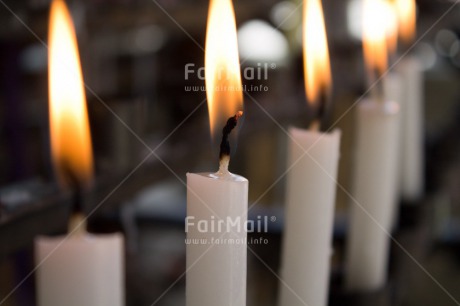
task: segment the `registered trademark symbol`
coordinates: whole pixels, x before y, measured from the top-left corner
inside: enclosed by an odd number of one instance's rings
[[[271,222],[275,222],[276,220],[276,216],[271,216],[270,220]]]
[[[271,69],[275,69],[276,68],[276,64],[274,63],[273,63],[270,65]],[[275,217],[275,219],[276,219],[276,218]]]

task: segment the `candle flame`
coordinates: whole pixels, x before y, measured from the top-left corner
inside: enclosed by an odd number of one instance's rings
[[[363,48],[365,61],[371,77],[376,71],[379,75],[383,75],[388,65],[387,32],[387,20],[385,20],[385,14],[381,14],[386,8],[384,0],[364,0],[363,15]]]
[[[385,4],[386,8],[384,12],[381,12],[385,14],[386,14],[387,26],[387,42],[388,50],[390,54],[395,54],[397,50],[398,40],[398,19],[397,12],[396,3],[387,1]]]
[[[329,93],[331,85],[331,76],[328,47],[322,5],[320,0],[304,0],[303,37],[303,46],[305,85],[308,101],[312,104],[317,103],[322,94]]]
[[[72,184],[88,184],[91,180],[93,172],[92,149],[83,80],[79,57],[76,35],[71,17],[66,5],[63,0],[53,0],[50,13],[49,32],[49,49],[48,53],[49,65],[49,105],[51,151],[55,170],[61,183],[65,185]]]
[[[412,42],[415,36],[416,32],[416,4],[415,0],[395,0],[395,5],[397,9],[399,35],[404,43],[408,44]]]
[[[207,99],[211,132],[212,136],[217,136],[227,120],[239,112],[243,110],[243,100],[242,87],[239,62],[236,25],[234,11],[231,0],[211,0],[209,10],[206,39],[205,65],[206,87]]]

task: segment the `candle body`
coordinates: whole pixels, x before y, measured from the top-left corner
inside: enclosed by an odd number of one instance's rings
[[[327,301],[329,282],[330,258],[332,251],[332,244],[333,222],[340,140],[340,131],[335,131],[330,134],[291,128],[290,132],[291,140],[289,145],[288,168],[292,167],[287,175],[286,214],[284,226],[281,272],[281,277],[279,306],[293,306],[308,305],[323,306],[327,305]]]
[[[187,240],[186,260],[187,264],[186,285],[186,306],[242,306],[246,305],[247,245],[247,238],[248,182],[245,178],[230,174],[221,176],[213,174],[197,174],[187,173],[187,218],[186,222]]]
[[[124,257],[123,238],[121,234],[98,235],[85,234],[71,236],[66,239],[62,237],[38,237],[35,242],[35,261],[38,266],[37,275],[37,297],[39,306],[59,306],[63,305],[70,306],[124,306]]]
[[[403,80],[399,74],[394,72],[389,72],[382,81],[383,83],[384,97],[385,101],[394,101],[400,106],[400,101],[403,97]],[[393,181],[394,186],[393,191],[393,200],[391,201],[390,222],[391,229],[393,229],[397,226],[398,218],[400,194],[399,195],[400,186],[399,188],[400,181],[399,177],[396,177]],[[401,154],[401,132],[396,134],[397,140],[396,140],[399,145],[399,149],[397,150],[396,165],[397,169],[399,169],[401,165],[402,161]],[[401,131],[402,126],[401,118],[397,120],[398,130]],[[401,107],[400,109],[400,118],[401,116]],[[395,175],[398,176],[399,175],[396,169],[397,174]]]
[[[390,230],[396,190],[394,182],[397,178],[398,135],[399,106],[394,102],[379,103],[373,100],[366,100],[357,107],[357,138],[355,160],[355,173],[350,211],[350,222],[347,246],[345,283],[348,289],[360,291],[375,290],[381,288],[386,282],[390,238],[388,234]]]
[[[423,195],[424,181],[424,156],[423,133],[423,119],[424,115],[423,98],[423,73],[421,63],[413,56],[407,56],[398,63],[396,70],[402,78],[403,89],[400,102],[401,108],[401,147],[400,178],[401,194],[403,199],[411,201],[417,200]]]

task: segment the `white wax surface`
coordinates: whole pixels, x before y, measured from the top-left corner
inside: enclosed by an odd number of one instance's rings
[[[357,107],[357,131],[354,182],[351,194],[355,199],[350,201],[350,224],[347,244],[345,282],[348,289],[359,291],[375,290],[381,288],[386,283],[390,238],[386,232],[390,232],[392,220],[396,188],[394,182],[397,178],[397,167],[399,106],[394,102],[379,103],[373,100],[366,100]]]
[[[423,195],[424,183],[424,150],[423,146],[424,110],[423,85],[424,79],[421,64],[417,58],[413,56],[406,56],[396,65],[396,70],[400,75],[402,79],[403,87],[401,99],[401,156],[400,179],[400,188],[402,197],[406,200],[413,201],[418,199]]]
[[[289,144],[288,167],[292,167],[287,176],[286,213],[283,240],[280,291],[279,306],[296,306],[305,305],[326,306],[327,302],[330,266],[330,259],[332,252],[332,240],[336,187],[335,181],[337,176],[340,140],[340,131],[335,131],[330,134],[291,128],[290,133],[292,138]]]
[[[199,174],[187,173],[187,217],[194,217],[194,226],[188,226],[187,240],[198,243],[187,244],[186,306],[246,306],[247,245],[246,241],[247,233],[244,225],[240,228],[232,225],[229,232],[225,226],[219,231],[217,226],[212,230],[209,225],[207,231],[200,232],[200,227],[196,225],[201,219],[210,225],[214,221],[231,219],[231,223],[238,219],[242,224],[246,224],[248,207],[248,181],[243,177],[234,175],[218,176],[211,174]],[[229,239],[233,239],[233,243]]]
[[[384,99],[387,101],[391,101],[395,102],[401,106],[400,101],[403,97],[403,93],[404,85],[403,80],[399,74],[394,72],[389,72],[383,80],[384,90]],[[400,181],[398,176],[393,182],[394,186],[395,185],[393,194],[394,198],[392,202],[391,213],[391,221],[390,219],[391,229],[393,229],[396,227],[399,217],[398,215],[399,211],[399,207],[400,195],[398,191],[400,190]],[[396,166],[398,170],[401,165],[401,151],[402,150],[398,149],[397,154],[396,161],[397,159]],[[399,149],[401,146],[401,132],[398,132],[396,138],[397,136],[397,142],[399,145]],[[402,126],[401,117],[398,121],[398,130],[401,131]],[[400,174],[396,174],[397,176]],[[400,171],[396,170],[398,172]]]
[[[37,298],[39,306],[120,306],[124,305],[124,240],[122,234],[96,235],[85,233],[81,235],[74,235],[65,240],[65,237],[38,237],[35,241],[35,263],[39,265],[36,276],[37,284]]]

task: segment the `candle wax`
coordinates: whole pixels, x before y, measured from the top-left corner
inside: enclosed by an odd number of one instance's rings
[[[391,227],[396,188],[397,172],[399,109],[397,103],[371,100],[364,100],[357,108],[357,141],[356,145],[354,182],[351,194],[354,198],[350,200],[350,213],[346,260],[345,285],[349,290],[362,291],[378,290],[384,286],[387,278],[388,261]]]
[[[288,173],[287,178],[286,211],[283,240],[281,275],[279,306],[301,306],[306,305],[326,306],[329,286],[330,259],[332,252],[332,240],[336,187],[336,182],[338,167],[340,139],[340,131],[337,130],[329,134],[313,131],[291,128],[289,132],[291,139],[289,146],[288,167],[292,167]]]
[[[63,305],[70,306],[124,306],[124,261],[123,238],[122,234],[95,235],[84,233],[63,237],[38,237],[35,241],[35,261],[38,266],[37,273],[37,294],[39,306],[59,306]]]
[[[245,178],[228,173],[221,174],[213,174],[207,173],[201,174],[187,173],[187,218],[186,222],[187,240],[186,262],[187,266],[186,281],[186,306],[212,306],[221,305],[242,306],[246,305],[247,247],[246,243],[247,233],[246,228],[248,205],[248,182]],[[219,229],[219,223],[223,224]]]

